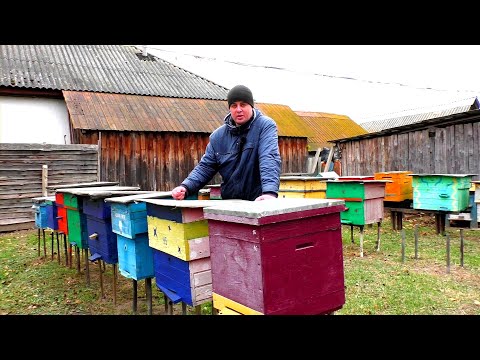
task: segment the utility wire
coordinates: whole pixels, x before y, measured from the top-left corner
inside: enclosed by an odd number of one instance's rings
[[[392,85],[414,89],[421,90],[425,90],[441,92],[461,92],[480,93],[480,91],[472,90],[455,90],[441,89],[430,87],[421,87],[395,82],[386,82],[360,79],[352,77],[340,76],[324,74],[313,72],[302,72],[286,68],[274,66],[252,64],[235,61],[232,61],[224,59],[220,59],[192,54],[185,53],[148,46],[148,48],[163,52],[167,52],[185,56],[189,56],[198,59],[210,61],[219,61],[245,67],[260,68],[275,70],[293,73],[310,75],[327,78],[334,79],[357,81],[373,84],[386,85]]]

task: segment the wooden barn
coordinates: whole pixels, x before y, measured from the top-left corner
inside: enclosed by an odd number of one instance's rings
[[[478,99],[474,97],[444,105],[431,111],[422,112],[413,114],[409,113],[392,118],[377,121],[378,123],[365,124],[365,129],[381,129],[367,134],[342,139],[338,138],[329,140],[340,149],[343,176],[372,175],[376,172],[397,171],[411,171],[418,174],[480,174],[480,108]],[[474,176],[473,180],[479,179],[478,175]]]
[[[91,93],[63,91],[70,116],[74,142],[84,144],[99,144],[101,156],[100,179],[107,181],[117,181],[122,185],[135,185],[147,190],[168,191],[180,183],[199,161],[205,150],[210,133],[222,124],[228,108],[225,100],[184,99],[120,94]],[[298,116],[286,105],[256,103],[256,107],[277,121],[283,172],[301,171],[305,168],[307,159],[307,139],[308,129]],[[212,183],[221,181],[218,176]]]
[[[0,144],[17,144],[9,149],[9,157],[5,158],[0,169],[0,184],[20,189],[23,178],[12,178],[10,170],[17,166],[23,144],[44,150],[44,144],[94,146],[98,151],[98,173],[91,176],[100,181],[114,181],[123,186],[140,186],[142,190],[168,191],[177,185],[186,177],[203,155],[210,133],[221,124],[228,111],[226,99],[228,89],[152,55],[135,46],[127,45],[0,45]],[[279,131],[279,143],[282,160],[282,172],[305,172],[307,163],[307,140],[310,133],[308,127],[294,111],[285,105],[256,103],[257,107],[276,121]],[[4,196],[0,192],[0,207],[7,210],[18,203],[18,194]],[[24,198],[42,196],[40,179],[27,193],[20,195]],[[65,182],[71,183],[80,182],[74,170]],[[41,174],[42,169],[39,165],[37,173]],[[22,208],[32,205],[21,203]],[[60,164],[50,163],[55,168]],[[20,153],[11,154],[12,149]],[[211,182],[220,181],[218,177]]]

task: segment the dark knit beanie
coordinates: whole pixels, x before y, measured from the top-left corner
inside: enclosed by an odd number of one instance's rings
[[[238,101],[242,101],[247,103],[254,107],[254,102],[252,93],[250,89],[243,85],[237,85],[234,87],[229,91],[227,96],[228,106],[229,108],[234,102]]]

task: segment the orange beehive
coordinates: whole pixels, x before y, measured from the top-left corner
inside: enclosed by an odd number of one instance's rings
[[[385,192],[385,196],[384,201],[400,202],[406,200],[413,200],[412,176],[407,175],[412,173],[412,171],[391,171],[389,172],[378,172],[374,174],[374,180],[389,180],[392,182],[386,183]]]

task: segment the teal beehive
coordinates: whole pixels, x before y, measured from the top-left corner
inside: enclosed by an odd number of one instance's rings
[[[411,174],[413,191],[413,208],[416,209],[444,211],[462,211],[468,208],[469,204],[469,191],[471,184],[471,179],[474,174]]]

